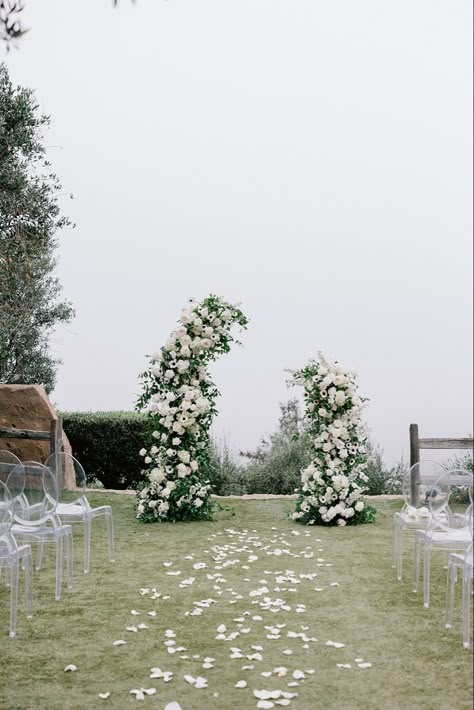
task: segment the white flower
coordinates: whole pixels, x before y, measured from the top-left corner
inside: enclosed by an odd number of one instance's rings
[[[194,505],[196,508],[200,508],[203,504],[203,502],[200,498],[196,498],[194,501]]]
[[[177,364],[176,368],[180,374],[182,374],[187,370],[189,369],[189,361],[187,360],[179,360]]]
[[[364,502],[359,500],[360,501],[357,501],[354,507],[357,512],[358,512],[362,511],[365,506]]]
[[[340,519],[337,521],[337,525],[341,526],[345,526],[346,525],[346,521],[342,519]]]
[[[190,459],[190,454],[188,451],[182,450],[180,451],[178,451],[178,457],[182,463],[189,463]]]
[[[144,456],[146,455],[147,451],[145,448],[142,448],[139,453],[139,455],[143,457]]]

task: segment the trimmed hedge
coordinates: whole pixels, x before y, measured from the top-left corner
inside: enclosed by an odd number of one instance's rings
[[[141,470],[143,459],[138,455],[141,448],[149,446],[152,431],[149,419],[146,415],[135,412],[111,411],[113,412],[61,412],[64,430],[71,444],[73,456],[78,459],[85,469],[89,481],[98,480],[105,488],[118,489],[133,488],[145,478]]]

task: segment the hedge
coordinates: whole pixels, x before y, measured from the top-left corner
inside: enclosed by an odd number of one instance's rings
[[[141,471],[142,460],[139,454],[140,449],[149,445],[151,432],[148,416],[134,412],[113,411],[111,412],[61,412],[64,430],[71,444],[73,456],[78,459],[85,469],[89,482],[99,481],[105,488],[118,489],[134,488],[144,477]]]

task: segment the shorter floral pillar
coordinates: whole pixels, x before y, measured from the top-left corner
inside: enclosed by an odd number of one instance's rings
[[[364,400],[357,395],[356,374],[345,370],[336,362],[331,362],[319,354],[318,359],[311,359],[303,369],[292,372],[291,384],[303,385],[306,414],[306,424],[313,455],[312,462],[301,473],[301,487],[293,519],[306,524],[345,525],[374,521],[375,509],[365,503],[362,497],[363,485],[368,480],[364,472],[367,467],[365,442],[367,438],[361,416]]]

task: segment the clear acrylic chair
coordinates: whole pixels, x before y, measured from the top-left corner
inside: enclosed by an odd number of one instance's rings
[[[23,567],[24,573],[25,605],[27,618],[32,618],[32,561],[30,545],[18,546],[14,537],[11,533],[11,528],[13,521],[13,499],[6,484],[0,481],[0,571],[7,570],[7,585],[10,590],[10,610],[9,633],[10,638],[14,638],[16,634],[16,625],[18,598],[19,569]]]
[[[56,512],[58,500],[58,488],[56,479],[50,469],[38,462],[24,462],[19,466],[15,467],[10,474],[9,481],[13,477],[18,481],[20,474],[24,477],[23,486],[19,485],[18,489],[14,491],[9,487],[13,497],[17,502],[14,506],[14,520],[11,531],[17,541],[37,544],[36,570],[41,569],[44,547],[45,543],[54,543],[56,550],[56,566],[55,599],[61,599],[63,558],[66,562],[68,590],[72,588],[72,530],[71,525],[63,525]]]
[[[461,624],[463,643],[464,648],[469,648],[471,627],[470,622],[470,603],[473,575],[473,544],[471,543],[464,554],[454,553],[450,553],[448,564],[447,587],[446,604],[445,625],[447,629],[451,629],[453,624],[454,596],[454,589],[459,570],[462,575],[462,622]]]
[[[50,456],[45,463],[53,472],[56,476],[61,496],[64,489],[64,481],[67,471],[74,471],[77,498],[71,501],[58,501],[57,513],[62,521],[70,524],[79,522],[84,524],[84,573],[88,574],[90,567],[90,558],[92,522],[95,518],[103,517],[106,523],[109,561],[114,562],[114,542],[112,508],[108,505],[91,507],[84,492],[86,485],[86,474],[81,464],[73,457],[66,453],[57,453]]]
[[[413,576],[413,591],[417,593],[420,568],[420,556],[423,548],[423,603],[425,608],[429,608],[431,554],[433,550],[441,550],[446,552],[465,551],[472,542],[472,529],[471,522],[472,516],[470,512],[462,518],[463,524],[453,516],[448,506],[452,486],[467,488],[469,498],[472,507],[473,483],[473,475],[468,471],[456,469],[444,473],[435,484],[429,502],[430,510],[432,517],[426,530],[419,530],[415,532],[415,546]]]
[[[447,469],[436,461],[424,460],[411,467],[404,477],[402,483],[402,493],[404,497],[404,503],[402,509],[393,515],[392,550],[392,565],[396,570],[397,581],[402,581],[403,546],[404,532],[409,532],[413,534],[416,530],[427,528],[431,520],[431,514],[429,506],[429,500],[434,484]]]

